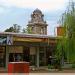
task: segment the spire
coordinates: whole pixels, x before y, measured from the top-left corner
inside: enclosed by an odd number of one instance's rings
[[[44,16],[41,11],[37,8],[37,9],[34,10],[31,15],[31,19],[28,23],[28,25],[27,25],[29,29],[30,29],[33,34],[45,34],[46,36],[47,32],[47,25],[45,20],[44,22]]]

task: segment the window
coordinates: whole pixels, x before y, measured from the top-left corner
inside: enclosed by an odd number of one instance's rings
[[[5,47],[1,46],[0,47],[0,67],[5,67],[6,62],[5,61],[6,57],[5,56]]]
[[[43,30],[41,28],[41,34],[43,34]]]

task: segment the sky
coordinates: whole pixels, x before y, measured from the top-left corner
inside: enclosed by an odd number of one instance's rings
[[[66,9],[66,8],[68,4],[68,1],[70,0],[0,0],[0,31],[2,32],[6,29],[10,27],[14,24],[17,24],[21,26],[21,30],[22,28],[26,28],[26,24],[27,25],[29,20],[31,19],[31,15],[33,11],[37,8],[41,10],[44,15],[44,20],[47,22],[48,26],[48,30],[47,28],[48,35],[52,35],[56,34],[54,33],[57,26],[59,26],[59,23],[58,22],[61,16]]]

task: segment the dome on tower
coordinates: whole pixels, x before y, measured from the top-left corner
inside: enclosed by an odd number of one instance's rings
[[[39,10],[38,8],[34,10],[33,13],[41,13],[42,14],[41,10]]]

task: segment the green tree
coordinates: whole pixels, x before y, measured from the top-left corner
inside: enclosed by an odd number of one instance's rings
[[[26,28],[23,28],[22,31],[22,33],[27,33],[27,32]]]
[[[69,3],[69,5],[67,9],[68,10],[64,12],[66,13],[63,13],[61,18],[60,23],[64,29],[65,30],[65,34],[61,37],[56,38],[58,39],[57,44],[57,46],[55,52],[55,56],[57,60],[61,63],[60,66],[63,65],[64,61],[71,63],[75,63],[75,11],[74,2],[70,2],[72,3]]]
[[[13,26],[5,30],[5,32],[12,32],[19,33],[21,28],[19,25],[15,24],[13,24]]]
[[[11,27],[7,29],[6,28],[5,32],[13,32],[13,27]]]
[[[31,34],[32,34],[32,32],[30,28],[28,26],[27,28],[23,28],[22,32],[24,33]]]
[[[67,10],[62,16],[61,25],[62,23],[62,25],[65,29],[65,36],[62,37],[62,39],[63,43],[62,43],[64,51],[67,57],[67,61],[73,63],[75,62],[75,11],[74,2],[70,2]],[[64,38],[63,39],[63,37],[64,37]]]
[[[21,28],[22,27],[17,24],[13,24],[13,31],[19,33]]]

